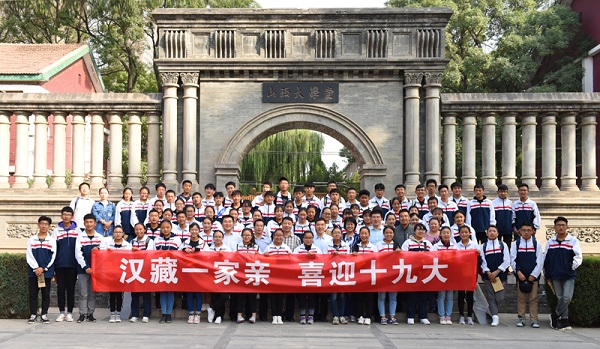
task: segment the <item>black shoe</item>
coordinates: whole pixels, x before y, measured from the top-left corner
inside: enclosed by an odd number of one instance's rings
[[[551,328],[556,329],[558,329],[558,315],[554,312],[553,311],[550,315],[550,324]]]
[[[80,314],[79,319],[78,317],[77,323],[81,323],[85,321],[86,319],[86,315],[82,314]]]
[[[37,319],[37,315],[31,315],[28,321],[28,324],[33,324],[35,323]]]
[[[49,324],[50,322],[50,321],[47,316],[48,315],[44,314],[41,317],[41,321],[45,324]]]
[[[87,317],[87,321],[90,322],[95,323],[96,321],[96,320],[93,315],[94,314],[89,314]]]
[[[172,323],[172,315],[168,314],[167,313],[165,322],[168,323]]]
[[[570,322],[568,318],[565,318],[560,320],[560,323],[557,329],[560,330],[571,330],[572,328],[570,324]]]
[[[159,321],[160,324],[165,323],[166,319],[166,315],[161,315],[161,317]]]

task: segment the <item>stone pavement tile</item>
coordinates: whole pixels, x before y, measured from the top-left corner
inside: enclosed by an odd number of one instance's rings
[[[515,327],[515,314],[501,314],[501,325],[495,328],[485,325],[466,326],[462,325],[443,326],[435,323],[429,326],[419,325],[410,326],[403,323],[397,326],[373,324],[369,327],[355,324],[333,326],[329,323],[316,323],[312,326],[286,322],[280,326],[273,326],[270,322],[251,324],[238,324],[226,320],[221,324],[210,324],[204,321],[197,325],[188,325],[185,318],[176,318],[172,324],[159,324],[157,313],[148,324],[123,322],[119,324],[108,324],[109,311],[100,308],[96,313],[98,323],[57,323],[53,321],[47,325],[39,323],[30,326],[24,319],[14,320],[0,320],[0,349],[41,348],[47,349],[76,347],[83,348],[141,348],[145,349],[182,348],[317,348],[386,348],[410,348],[427,349],[480,347],[485,349],[506,348],[546,348],[575,349],[600,348],[600,333],[597,329],[577,328],[564,332],[550,329],[546,317],[540,316],[542,328],[538,329]],[[50,313],[52,320],[57,315]]]

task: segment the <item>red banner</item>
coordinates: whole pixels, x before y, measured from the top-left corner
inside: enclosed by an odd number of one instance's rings
[[[98,251],[92,251],[93,289],[98,292],[120,291],[131,292],[177,291],[243,293],[308,293],[408,291],[475,290],[476,281],[476,251],[408,252],[377,253],[358,255],[274,255],[267,257],[262,255],[231,252],[203,252],[188,254],[182,251]]]

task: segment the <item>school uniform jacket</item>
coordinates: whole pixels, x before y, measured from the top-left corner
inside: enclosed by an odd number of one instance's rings
[[[181,249],[182,243],[181,239],[173,234],[172,234],[168,237],[170,238],[165,238],[165,237],[161,235],[154,240],[156,250],[179,250]]]
[[[467,213],[465,222],[473,227],[476,232],[485,232],[490,225],[495,225],[496,223],[494,208],[492,202],[484,196],[481,200],[474,198],[468,203]]]
[[[421,251],[425,252],[431,250],[432,245],[429,241],[424,238],[424,239],[420,241],[416,240],[412,237],[411,237],[402,244],[401,250],[404,251],[418,252]]]
[[[497,228],[500,235],[511,235],[513,232],[513,216],[512,201],[508,199],[502,199],[498,197],[492,202],[494,208]]]
[[[79,265],[78,272],[80,274],[85,274],[85,270],[91,267],[91,256],[93,248],[100,248],[101,245],[104,239],[105,238],[95,230],[93,235],[89,236],[84,230],[78,236],[76,241],[75,250],[76,259]]]
[[[568,233],[564,241],[558,241],[555,235],[547,242],[546,247],[544,261],[544,274],[547,279],[566,280],[571,279],[575,279],[576,275],[576,269],[582,264],[582,252],[580,246],[579,240]]]
[[[452,231],[453,237],[457,243],[461,241],[461,238],[459,233],[460,227],[456,224],[450,227],[451,231]],[[462,225],[468,226],[471,233],[470,238],[473,241],[477,241],[476,237],[476,233],[474,229],[470,225],[466,224]]]
[[[52,235],[56,240],[56,256],[54,264],[55,268],[76,268],[78,265],[75,255],[75,244],[78,236],[81,230],[77,228],[77,225],[74,221],[70,222],[70,226],[64,227],[62,220],[57,226],[52,233]]]
[[[105,250],[131,250],[131,245],[132,244],[128,243],[124,238],[121,244],[116,244],[114,238],[112,237],[106,237],[103,241],[100,247],[100,249]]]
[[[536,279],[540,276],[543,266],[544,256],[542,247],[540,242],[536,241],[532,236],[528,241],[522,238],[512,242],[510,251],[511,265],[515,273],[515,277],[519,278],[516,273],[520,270],[526,278],[533,275]]]
[[[539,210],[536,203],[530,199],[528,199],[524,202],[518,200],[514,201],[512,205],[513,215],[513,226],[518,230],[525,221],[531,222],[536,230],[540,229],[541,224],[541,220]]]
[[[44,240],[40,240],[37,234],[34,235],[29,238],[27,243],[26,258],[28,266],[28,273],[29,277],[36,277],[35,270],[40,267],[44,269],[44,278],[52,278],[54,275],[54,264],[56,256],[56,248],[57,250],[56,240],[49,232]]]
[[[306,249],[308,248],[303,244],[300,244],[299,246],[294,249],[293,254],[308,254],[309,251],[315,254],[321,254],[323,253],[318,247],[313,244],[310,247],[310,249]]]
[[[458,207],[456,203],[450,199],[449,199],[447,203],[445,203],[440,199],[438,203],[438,207],[440,207],[443,211],[447,218],[448,219],[446,223],[450,226],[454,224],[454,214],[458,211]]]
[[[284,255],[291,254],[292,252],[290,248],[284,243],[283,242],[281,246],[276,246],[272,243],[267,246],[263,252],[264,253],[269,253],[269,255]]]
[[[136,236],[130,243],[132,247],[133,248],[137,248],[140,250],[155,250],[154,240],[145,235],[144,236],[140,241]]]
[[[130,221],[131,226],[135,226],[138,223],[144,223],[148,214],[150,203],[148,200],[145,202],[140,201],[142,200],[135,200],[133,210]]]
[[[452,200],[452,201],[457,204],[458,210],[462,211],[465,215],[467,214],[468,202],[468,201],[465,197],[461,196],[460,198],[456,198],[453,196],[449,199]]]
[[[243,242],[237,245],[237,252],[241,253],[254,254],[260,253],[259,249],[260,250],[258,245],[257,244],[245,245]]]
[[[327,246],[327,250],[326,253],[331,254],[332,254],[337,251],[340,254],[346,254],[350,253],[349,246],[342,238],[339,245],[334,244],[333,240],[330,241]]]
[[[490,240],[480,246],[481,256],[482,262],[481,267],[484,274],[483,278],[488,279],[486,272],[490,271],[493,272],[499,269],[501,271],[498,276],[503,283],[507,280],[507,270],[510,265],[510,257],[508,248],[506,244],[498,239]]]
[[[439,241],[432,246],[431,251],[450,251],[457,250],[457,245],[454,241],[454,239],[450,239],[450,242],[448,246],[444,245],[443,241]]]

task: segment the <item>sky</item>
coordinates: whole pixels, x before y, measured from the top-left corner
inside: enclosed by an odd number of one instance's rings
[[[363,8],[384,7],[384,3],[388,0],[299,0],[256,0],[263,8],[349,8]],[[340,169],[346,165],[342,158],[337,155],[343,146],[336,140],[328,135],[324,134],[325,143],[322,158],[326,166],[330,167],[335,161]]]

